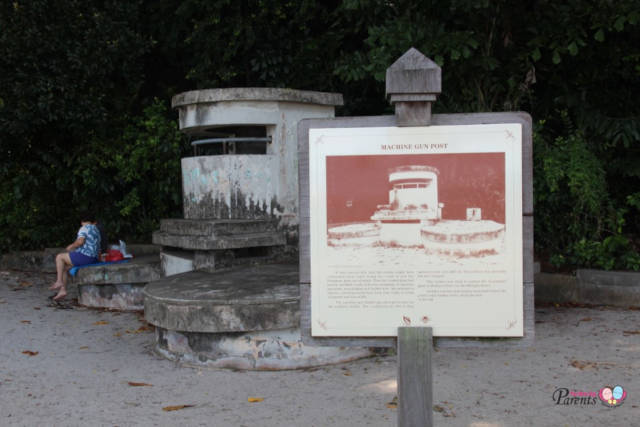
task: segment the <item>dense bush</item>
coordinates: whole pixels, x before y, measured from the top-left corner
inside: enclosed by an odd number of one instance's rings
[[[99,210],[113,237],[146,241],[159,218],[179,214],[179,162],[186,145],[175,130],[175,117],[166,107],[172,95],[184,90],[208,87],[271,86],[342,92],[347,104],[337,112],[344,115],[391,113],[384,96],[384,70],[412,45],[443,67],[443,92],[435,106],[436,112],[529,111],[539,125],[535,137],[536,254],[559,265],[638,269],[638,237],[640,233],[640,37],[640,9],[636,0],[505,1],[449,0],[434,2],[366,0],[299,1],[261,0],[33,0],[0,3],[0,251],[65,244],[76,228],[74,213],[89,205]]]
[[[608,269],[640,269],[640,257],[631,236],[624,234],[626,218],[630,208],[638,209],[633,194],[622,205],[615,202],[609,191],[604,162],[589,148],[587,139],[581,131],[573,129],[567,136],[558,136],[553,141],[543,138],[542,122],[534,137],[534,182],[536,245],[541,256],[557,267],[568,266],[584,266]]]

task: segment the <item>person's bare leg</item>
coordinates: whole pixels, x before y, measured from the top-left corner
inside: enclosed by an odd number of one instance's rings
[[[51,289],[54,290],[59,290],[59,291],[54,298],[56,301],[64,298],[67,294],[66,288],[67,276],[68,269],[72,266],[72,263],[68,253],[60,253],[56,258],[57,281],[52,285]]]
[[[60,253],[55,257],[56,271],[57,272],[56,281],[48,288],[51,290],[56,290],[61,288],[64,284],[62,280],[65,264],[66,264],[63,255],[69,255],[64,253]]]

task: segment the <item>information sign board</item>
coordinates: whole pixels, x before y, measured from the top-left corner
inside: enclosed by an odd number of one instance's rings
[[[523,330],[522,125],[517,123],[414,127],[310,128],[309,133],[309,195],[311,282],[311,334],[315,337],[372,337],[395,336],[398,326],[431,326],[434,336],[465,337],[523,337]]]

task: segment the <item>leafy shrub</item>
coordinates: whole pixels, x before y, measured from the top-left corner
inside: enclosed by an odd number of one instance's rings
[[[628,234],[624,230],[627,207],[619,207],[610,197],[605,169],[602,159],[595,154],[584,134],[570,127],[568,136],[559,136],[550,142],[543,137],[542,129],[538,127],[534,137],[534,189],[535,211],[535,240],[537,253],[549,258],[552,264],[559,266],[590,267],[606,269],[640,269],[640,256]],[[628,206],[635,206],[637,200],[633,194],[629,198]]]

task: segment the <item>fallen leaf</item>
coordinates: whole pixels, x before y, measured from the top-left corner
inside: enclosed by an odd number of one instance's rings
[[[636,335],[640,334],[640,330],[629,330],[627,331],[623,331],[623,334],[626,335]]]
[[[576,360],[572,360],[570,364],[572,366],[580,370],[591,369],[597,369],[597,363],[595,362]]]
[[[19,322],[26,324],[31,324],[31,321],[27,320],[22,320]]]
[[[85,350],[90,348],[87,346],[82,346],[78,348],[80,349],[78,350]]]
[[[117,332],[112,335],[115,337],[121,337],[122,334],[119,332]]]
[[[144,325],[142,326],[136,330],[125,330],[125,333],[130,334],[137,334],[145,332],[150,332],[154,331],[154,327],[149,325]]]
[[[343,373],[344,376],[352,376],[352,374],[349,370],[345,370]]]
[[[174,406],[167,406],[162,408],[163,411],[174,411],[192,407],[196,405],[176,405]]]
[[[261,402],[265,399],[264,398],[256,397],[249,397],[248,400],[248,402],[252,403]]]
[[[586,317],[579,320],[585,322],[587,321],[591,321],[593,319],[589,317]]]
[[[134,387],[142,387],[147,386],[151,387],[153,385],[151,384],[139,382],[128,382],[128,385]]]
[[[39,354],[39,352],[29,351],[30,350],[26,350],[21,353],[29,356],[35,356]]]
[[[454,417],[456,416],[454,412],[449,408],[439,405],[435,404],[437,405],[433,405],[433,410],[440,413],[445,417]]]
[[[108,321],[97,321],[92,324],[94,325],[105,325],[109,323]]]
[[[29,282],[25,281],[22,281],[18,284],[22,287],[29,287],[33,285]]]
[[[41,308],[39,307],[33,307],[34,310],[41,310]]]
[[[386,403],[386,407],[390,409],[397,409],[398,405],[398,398],[396,395],[392,400],[392,401]]]

